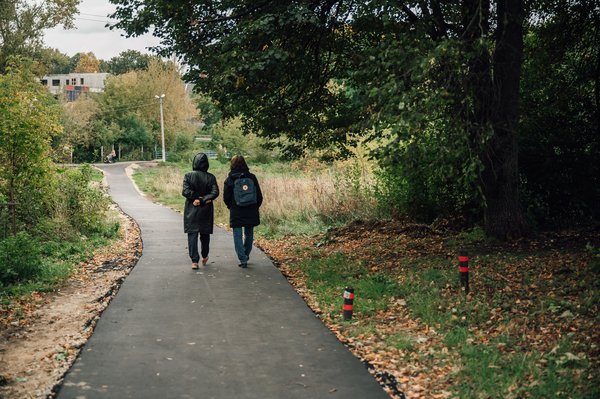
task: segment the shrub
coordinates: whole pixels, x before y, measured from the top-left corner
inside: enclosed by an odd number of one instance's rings
[[[90,165],[85,165],[77,169],[70,169],[58,174],[56,196],[54,203],[54,212],[53,219],[58,220],[65,220],[78,232],[84,234],[96,232],[102,229],[103,221],[109,202],[108,198],[99,191],[90,186],[93,176],[93,171]]]
[[[38,243],[27,232],[19,232],[14,236],[10,236],[0,242],[0,284],[5,285],[29,280],[39,275],[42,271],[41,262],[41,258],[38,247]]]
[[[190,149],[191,148],[193,144],[193,140],[192,136],[188,133],[177,133],[175,139],[174,148],[173,146],[173,151],[178,153],[183,152]]]

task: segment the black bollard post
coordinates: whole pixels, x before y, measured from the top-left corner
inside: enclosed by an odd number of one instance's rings
[[[343,312],[343,317],[345,321],[351,320],[352,319],[353,311],[354,289],[349,287],[345,287],[343,295],[344,299]]]
[[[463,286],[466,295],[469,293],[469,273],[468,262],[469,260],[467,251],[459,251],[459,272],[461,285]]]

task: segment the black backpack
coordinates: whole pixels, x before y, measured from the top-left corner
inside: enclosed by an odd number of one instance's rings
[[[253,205],[257,203],[257,194],[256,187],[254,181],[250,178],[242,174],[239,178],[234,181],[234,189],[233,187],[234,198],[236,205],[242,207]]]

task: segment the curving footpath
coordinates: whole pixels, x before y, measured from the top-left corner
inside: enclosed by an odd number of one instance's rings
[[[193,272],[188,256],[181,215],[167,208],[150,202],[138,193],[125,172],[126,163],[99,165],[105,171],[113,200],[140,225],[143,241],[143,255],[101,317],[92,336],[67,374],[58,394],[58,398],[187,398],[244,399],[389,398],[360,361],[352,355],[316,317],[264,253],[254,247],[248,269],[244,270],[237,266],[231,235],[218,228],[212,236],[209,264]]]

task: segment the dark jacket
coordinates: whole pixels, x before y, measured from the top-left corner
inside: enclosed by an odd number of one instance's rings
[[[185,233],[199,232],[205,234],[212,234],[214,221],[214,207],[212,202],[206,203],[207,200],[213,200],[217,198],[219,194],[219,190],[215,176],[207,172],[209,166],[207,155],[200,153],[193,158],[193,171],[187,173],[184,177],[182,194],[186,199],[184,211],[184,229]],[[194,206],[193,203],[198,198],[201,202],[201,206]]]
[[[230,211],[230,227],[256,226],[260,224],[259,208],[262,204],[263,198],[259,183],[255,175],[249,172],[249,170],[231,170],[224,184],[223,196],[224,202]],[[257,191],[257,204],[243,207],[237,206],[234,199],[233,189],[235,181],[243,175],[253,180]]]

